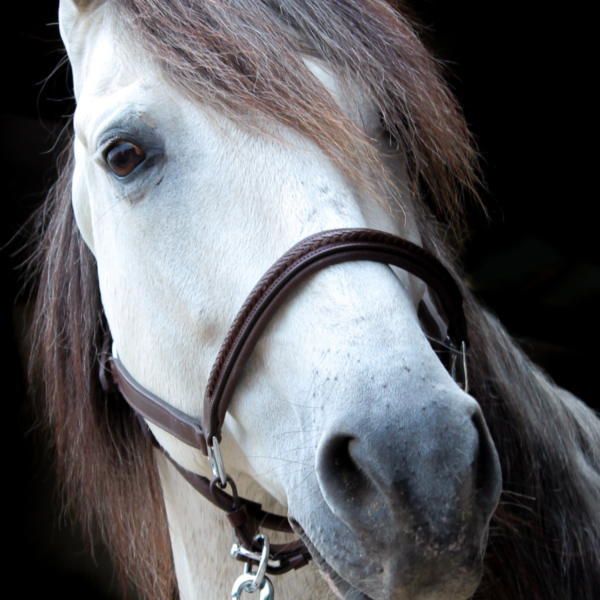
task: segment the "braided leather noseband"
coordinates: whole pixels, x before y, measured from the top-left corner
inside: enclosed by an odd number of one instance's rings
[[[461,292],[446,268],[433,256],[422,248],[391,234],[367,229],[340,229],[322,232],[304,239],[283,255],[261,279],[251,292],[235,319],[223,343],[211,372],[204,399],[204,410],[202,423],[185,414],[142,387],[128,372],[114,351],[109,355],[110,336],[106,338],[100,372],[101,383],[107,391],[119,391],[138,416],[146,434],[159,447],[144,419],[160,427],[188,445],[200,450],[209,457],[214,476],[212,481],[184,469],[162,450],[176,468],[195,489],[211,502],[226,512],[238,544],[231,550],[236,559],[249,563],[259,563],[261,549],[255,537],[260,527],[289,533],[293,532],[287,518],[263,511],[259,504],[238,496],[235,484],[225,473],[220,454],[221,431],[227,410],[244,367],[261,335],[280,306],[293,290],[310,275],[328,266],[350,261],[372,261],[396,266],[420,278],[435,291],[448,320],[448,337],[443,346],[451,350],[449,362],[455,376],[457,353],[462,352],[462,365],[465,391],[468,385],[466,367],[467,328]],[[299,539],[293,543],[270,546],[267,572],[275,576],[306,565],[311,557],[304,543]],[[228,483],[231,488],[231,495],[224,491]]]

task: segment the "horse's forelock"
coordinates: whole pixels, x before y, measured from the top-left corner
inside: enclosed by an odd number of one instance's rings
[[[442,79],[437,63],[422,45],[409,22],[384,0],[346,0],[342,3],[319,0],[248,0],[243,2],[172,0],[122,0],[114,3],[118,22],[127,24],[128,37],[151,58],[171,84],[204,104],[209,103],[236,118],[255,113],[293,128],[309,138],[345,172],[355,184],[369,188],[375,197],[381,197],[380,181],[387,182],[377,149],[358,127],[353,124],[309,70],[302,57],[307,54],[322,58],[345,85],[358,86],[364,99],[379,110],[383,124],[406,157],[410,185],[417,198],[424,187],[440,219],[448,223],[459,241],[464,235],[464,198],[477,199],[478,169],[472,139],[458,105]],[[365,179],[365,164],[370,175]]]

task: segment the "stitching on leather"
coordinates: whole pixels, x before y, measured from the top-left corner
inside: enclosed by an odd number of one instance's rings
[[[454,282],[445,270],[440,268],[436,262],[431,261],[432,256],[425,250],[411,243],[380,232],[358,232],[346,231],[341,233],[327,234],[315,239],[307,240],[298,247],[280,264],[276,263],[265,275],[260,286],[256,288],[247,299],[231,327],[220,350],[210,375],[207,390],[211,414],[216,398],[212,397],[220,385],[224,371],[231,360],[231,351],[236,348],[241,337],[247,331],[249,323],[259,307],[262,300],[300,260],[307,260],[318,250],[326,246],[333,246],[351,242],[358,242],[368,240],[376,243],[387,244],[393,248],[408,251],[426,261],[440,279]]]
[[[248,314],[252,314],[261,299],[265,294],[265,289],[270,289],[280,278],[281,274],[300,259],[306,257],[332,240],[336,242],[348,240],[348,233],[341,234],[329,234],[317,239],[310,239],[300,243],[294,252],[290,254],[284,262],[279,265],[278,261],[265,275],[259,283],[260,287],[255,288],[242,307],[229,331],[217,357],[209,378],[208,395],[212,396],[225,360],[238,337],[239,331],[247,320]],[[357,237],[364,239],[365,233],[361,232]]]
[[[299,247],[282,265],[276,265],[277,269],[266,274],[263,284],[252,293],[238,315],[227,335],[226,342],[221,349],[213,367],[209,380],[208,395],[212,396],[221,379],[223,369],[227,364],[232,349],[236,346],[241,334],[247,329],[247,322],[255,313],[262,299],[300,259],[307,259],[317,250],[332,243],[342,243],[351,240],[364,241],[365,237],[377,242],[387,241],[391,246],[399,247],[397,241],[380,234],[369,234],[362,232],[353,235],[349,232],[344,234],[332,235],[313,241],[306,247]],[[429,259],[428,253],[417,246],[422,258]]]

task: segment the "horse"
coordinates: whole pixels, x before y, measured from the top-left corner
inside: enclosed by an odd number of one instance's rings
[[[364,260],[339,263],[309,275],[280,305],[248,358],[223,421],[221,459],[243,496],[285,515],[313,559],[303,568],[280,576],[273,583],[278,598],[415,599],[592,599],[600,588],[600,420],[581,401],[549,380],[525,355],[465,285],[458,255],[467,230],[466,203],[478,203],[477,153],[463,117],[435,61],[421,43],[403,3],[374,0],[60,0],[59,25],[72,69],[77,108],[57,179],[40,214],[33,263],[38,281],[32,331],[32,380],[43,380],[44,409],[68,503],[92,530],[95,523],[109,544],[123,579],[148,598],[216,599],[229,594],[241,564],[225,557],[231,542],[221,511],[201,497],[187,481],[201,475],[220,483],[202,454],[148,419],[140,419],[115,389],[101,384],[103,343],[111,336],[123,365],[137,382],[183,415],[202,419],[202,392],[231,321],[257,281],[275,260],[304,239],[331,230],[375,230],[418,248],[450,274],[462,297],[469,347],[461,353],[468,382],[453,377],[420,309],[442,326],[447,316],[429,286],[408,270]],[[290,533],[279,533],[279,542],[292,543]]]

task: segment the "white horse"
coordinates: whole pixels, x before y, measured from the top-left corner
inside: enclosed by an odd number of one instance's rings
[[[258,279],[281,254],[308,235],[329,229],[366,227],[389,232],[430,249],[452,268],[424,205],[416,196],[415,177],[423,177],[441,206],[448,195],[441,178],[470,185],[470,156],[461,121],[426,58],[409,66],[405,81],[396,81],[398,104],[393,115],[388,82],[360,79],[373,50],[404,44],[408,55],[427,56],[404,20],[383,2],[147,1],[60,0],[60,29],[72,67],[76,100],[72,204],[78,231],[95,258],[103,310],[124,365],[145,387],[185,413],[201,419],[202,396],[212,364],[233,317]],[[274,581],[278,598],[349,599],[467,599],[478,589],[491,518],[501,492],[500,464],[478,402],[454,382],[424,335],[416,312],[426,288],[416,277],[378,264],[361,262],[333,266],[311,277],[281,308],[255,349],[227,414],[221,446],[225,463],[243,495],[289,515],[313,554],[311,566]],[[513,378],[516,400],[530,390],[532,411],[552,415],[557,429],[579,427],[581,439],[598,440],[598,422],[576,399],[560,393],[520,355],[496,325],[468,299],[469,326],[473,337],[473,394],[491,407],[485,413],[515,496],[528,474],[518,475],[516,438],[526,435],[517,403],[506,389]],[[183,600],[226,598],[241,565],[225,556],[232,541],[222,513],[197,494],[158,451],[156,455],[179,594]],[[593,511],[599,488],[597,454],[580,450],[586,443],[540,435],[523,452],[523,465],[543,444],[561,446],[578,478],[585,510]],[[150,423],[154,436],[178,463],[190,471],[211,476],[205,457]],[[512,544],[539,556],[534,535],[513,543],[509,526],[497,521],[498,555],[506,560]],[[342,65],[315,24],[324,16],[332,19],[331,35],[348,40],[348,62]],[[150,531],[134,531],[122,518],[133,560],[154,544]],[[367,23],[398,34],[367,46],[357,15]],[[201,57],[206,88],[204,97],[182,65]],[[282,61],[294,60],[279,85],[269,46],[279,42]],[[519,428],[491,425],[497,404],[506,406],[505,422],[519,421]],[[227,73],[243,80],[244,98],[229,96]],[[528,588],[522,577],[511,574],[497,590]],[[211,34],[230,45],[230,54],[205,42]],[[558,573],[547,580],[562,581],[557,597],[574,584]],[[211,50],[224,65],[222,72],[210,71]],[[144,593],[161,598],[166,590],[156,583]],[[205,44],[203,54],[189,45],[195,36]],[[395,141],[394,125],[405,128],[406,139]],[[411,104],[425,107],[422,114],[401,112]],[[305,106],[293,86],[307,85]],[[449,203],[438,218],[453,222]],[[148,566],[126,564],[129,573]],[[529,429],[542,431],[542,418]],[[555,571],[548,557],[542,567]]]

